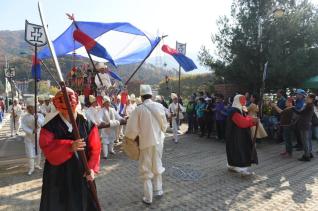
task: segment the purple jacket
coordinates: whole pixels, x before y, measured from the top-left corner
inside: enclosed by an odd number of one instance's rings
[[[224,104],[223,102],[218,102],[217,104],[216,102],[215,111],[216,111],[215,114],[215,119],[218,121],[224,121],[226,120],[226,116],[225,112],[226,113],[225,109]]]

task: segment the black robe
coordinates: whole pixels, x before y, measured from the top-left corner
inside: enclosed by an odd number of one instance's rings
[[[84,173],[83,167],[79,159],[74,152],[69,159],[59,165],[52,165],[46,158],[43,175],[43,182],[40,209],[42,211],[92,211],[97,210],[90,191],[88,188],[88,184],[85,177],[83,177]],[[67,140],[74,140],[72,133],[68,132],[68,128],[59,115],[57,115],[45,125],[42,127],[46,130],[41,131],[40,139],[46,139],[45,138],[50,133],[54,135],[54,141]],[[76,121],[79,128],[80,134],[84,139],[86,143],[85,152],[88,160],[90,154],[88,151],[89,142],[88,138],[92,130],[93,125],[90,124],[82,115],[78,114]],[[44,141],[40,140],[40,143]]]
[[[255,146],[252,142],[251,133],[250,128],[240,128],[233,122],[232,118],[235,113],[239,113],[240,115],[244,116],[239,109],[235,108],[231,108],[229,115],[227,119],[226,128],[226,151],[227,155],[228,165],[236,167],[249,167],[253,163],[258,165],[258,159],[256,151]]]

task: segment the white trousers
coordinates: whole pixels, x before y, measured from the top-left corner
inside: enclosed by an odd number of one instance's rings
[[[177,118],[172,118],[172,125],[174,140],[177,141],[178,141],[178,129]]]
[[[103,148],[103,155],[106,159],[108,157],[108,153],[110,152],[114,152],[113,146],[115,145],[113,143],[109,144],[103,144],[105,143],[102,144]]]
[[[28,158],[28,162],[29,170],[32,171],[34,170],[34,166],[40,166],[41,162],[41,149],[38,143],[37,154],[36,156],[35,151],[35,144],[30,140],[26,140],[24,141],[25,145],[26,157]]]
[[[153,191],[156,193],[163,193],[162,184],[162,174],[165,170],[165,169],[162,165],[162,156],[163,146],[161,143],[160,145],[156,145],[151,147],[149,147],[140,151],[139,165],[139,169],[140,175],[143,181],[144,191],[144,197],[147,202],[151,203],[153,198]]]
[[[13,121],[13,118],[10,118],[10,125],[11,135],[13,135],[19,131],[20,127],[20,118],[15,118],[15,121]]]

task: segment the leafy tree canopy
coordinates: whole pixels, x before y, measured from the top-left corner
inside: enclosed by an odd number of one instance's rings
[[[217,79],[232,83],[236,83],[245,88],[251,91],[258,91],[262,83],[263,67],[266,61],[269,61],[268,78],[265,85],[267,89],[273,89],[300,86],[304,80],[312,76],[317,75],[318,55],[318,50],[317,46],[318,42],[318,17],[317,8],[307,0],[233,0],[231,13],[230,17],[220,17],[218,21],[218,32],[212,35],[212,41],[216,46],[216,54],[211,54],[206,46],[203,46],[198,56],[202,64],[208,66],[215,74]],[[279,7],[285,9],[283,17],[275,17],[273,11]]]

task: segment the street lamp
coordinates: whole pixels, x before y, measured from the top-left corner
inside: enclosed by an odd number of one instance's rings
[[[261,119],[263,115],[263,95],[265,91],[265,84],[264,71],[266,71],[262,69],[263,67],[261,60],[263,50],[262,41],[262,32],[263,30],[262,25],[264,21],[264,19],[260,17],[259,19],[258,28],[259,49],[260,67],[259,65],[261,75],[263,75],[262,81],[262,85],[260,91],[260,100],[259,105],[260,115]],[[271,15],[270,14],[269,18],[273,17],[276,18],[280,18],[285,14],[285,10],[281,7],[276,7],[278,8],[275,8]],[[264,68],[265,70],[265,67]]]

